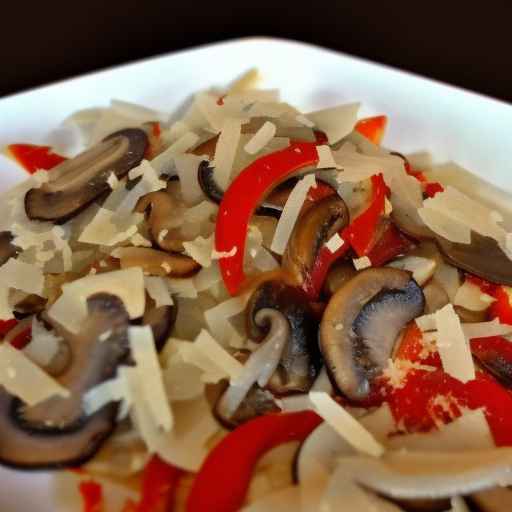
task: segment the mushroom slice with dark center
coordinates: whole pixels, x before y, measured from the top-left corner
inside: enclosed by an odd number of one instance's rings
[[[360,272],[333,295],[327,306],[320,325],[319,338],[320,348],[326,363],[326,367],[341,392],[351,399],[358,400],[365,398],[369,393],[372,379],[382,371],[392,353],[393,347],[400,330],[410,321],[423,313],[425,302],[422,290],[406,271],[389,268],[371,268]]]
[[[177,209],[173,199],[169,193],[165,191],[155,191],[147,194],[140,198],[135,208],[135,212],[146,213],[149,230],[154,241],[161,249],[170,252],[180,252],[184,251],[183,242],[179,237],[179,232],[176,228],[175,218]]]
[[[320,249],[333,235],[349,224],[348,210],[343,200],[337,196],[329,196],[319,201],[299,218],[292,232],[283,256],[282,267],[292,275],[299,286],[308,278]]]
[[[110,189],[107,180],[111,173],[115,174],[117,178],[121,178],[142,161],[148,145],[147,135],[142,129],[128,128],[114,133],[96,145],[75,157],[62,163],[50,171],[48,181],[39,188],[30,189],[25,196],[25,208],[27,216],[33,220],[53,221],[61,223],[75,216],[97,198]]]
[[[277,310],[289,323],[290,333],[277,368],[267,384],[268,389],[275,394],[281,395],[294,392],[307,392],[315,380],[321,365],[321,358],[318,347],[317,338],[317,332],[318,322],[306,296],[302,291],[281,281],[275,280],[263,282],[255,291],[251,297],[246,310],[248,336],[255,340],[261,340],[269,332],[270,326],[262,329],[257,321],[256,316],[261,309]]]
[[[436,237],[437,244],[446,259],[453,265],[494,283],[503,284],[512,286],[512,262],[493,238],[483,236],[473,231],[471,231],[471,244],[464,244],[451,242],[441,237]]]
[[[102,293],[91,296],[88,301],[89,315],[78,335],[65,334],[65,342],[69,345],[71,353],[71,363],[56,380],[71,392],[68,398],[54,397],[29,408],[3,390],[0,394],[0,463],[15,467],[29,469],[54,468],[79,465],[92,457],[114,428],[117,405],[110,403],[89,417],[84,415],[82,400],[85,392],[113,375],[119,363],[125,359],[128,353],[127,332],[129,318],[121,300],[114,296]],[[57,333],[63,329],[56,327]]]

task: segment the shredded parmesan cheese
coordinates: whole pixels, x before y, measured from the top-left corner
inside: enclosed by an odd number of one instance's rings
[[[33,316],[31,330],[31,337],[30,341],[23,349],[24,354],[34,363],[43,368],[48,366],[57,353],[60,345],[64,338],[55,335],[53,331],[46,329],[43,323],[39,321],[35,315]]]
[[[49,316],[71,332],[75,333],[79,332],[82,323],[88,314],[87,305],[87,300],[92,294],[104,292],[115,295],[122,300],[130,318],[134,319],[143,315],[145,306],[144,279],[142,271],[138,266],[125,269],[113,271],[95,275],[90,275],[62,285],[62,294],[47,312]]]
[[[157,308],[162,306],[169,305],[173,305],[173,300],[171,296],[169,288],[167,284],[167,279],[162,277],[154,276],[145,276],[144,281],[146,290],[151,298],[155,301],[155,305]]]
[[[314,406],[317,413],[344,439],[359,452],[378,457],[384,453],[384,447],[354,418],[341,406],[337,403],[325,392],[310,392],[309,397]]]
[[[119,184],[119,181],[117,177],[114,172],[111,172],[108,178],[107,177],[107,182],[111,189],[114,190],[116,189]]]
[[[215,170],[214,174],[217,182],[222,189],[226,189],[230,180],[234,161],[240,137],[241,122],[237,119],[231,119],[227,118],[224,123],[216,147],[214,160],[215,164]]]
[[[226,351],[204,328],[194,342],[195,348],[201,352],[205,356],[216,366],[232,379],[238,378],[242,373],[243,369],[243,365]]]
[[[264,148],[276,134],[276,125],[268,121],[266,121],[261,127],[254,135],[250,141],[245,145],[244,150],[248,153],[252,155],[256,154]]]
[[[53,396],[70,397],[69,391],[63,387],[28,358],[22,351],[18,350],[7,343],[0,344],[0,384],[4,386],[9,393],[19,398],[25,403],[30,406],[40,403]]]
[[[136,364],[136,368],[146,403],[151,412],[156,425],[167,431],[171,429],[173,424],[172,414],[166,397],[161,370],[156,351],[152,331],[150,326],[133,326],[129,328],[129,341],[132,355]]]
[[[371,267],[372,265],[371,261],[368,256],[362,256],[364,257],[353,259],[352,261],[354,266],[356,270],[360,270]]]
[[[173,176],[176,172],[174,166],[174,159],[177,155],[181,155],[185,153],[195,145],[199,140],[199,136],[191,131],[185,133],[175,142],[164,151],[151,160],[151,165],[155,171],[159,174],[167,173]]]
[[[427,282],[434,274],[436,267],[436,261],[432,259],[416,256],[407,256],[394,260],[385,266],[405,270],[411,272],[414,280],[421,286]]]
[[[338,233],[335,233],[325,244],[325,245],[330,252],[334,253],[341,248],[344,244],[345,243]]]
[[[275,231],[273,240],[271,246],[271,250],[278,254],[283,254],[300,212],[305,199],[311,187],[316,187],[315,175],[311,174],[306,176],[295,185],[288,198],[284,207]]]
[[[204,268],[210,267],[212,259],[213,247],[213,235],[205,239],[205,238],[201,236],[197,236],[195,240],[188,242],[183,242],[183,246],[186,252],[190,257],[196,261]]]
[[[332,153],[331,148],[327,145],[320,145],[316,147],[318,155],[318,161],[317,168],[321,169],[332,168],[336,168],[337,166]]]
[[[353,129],[357,120],[357,114],[360,106],[357,102],[353,104],[348,104],[326,109],[307,114],[307,118],[316,125],[317,128],[326,134],[330,145],[334,144],[350,133]]]
[[[466,280],[458,289],[454,299],[454,305],[460,306],[472,311],[485,311],[495,299],[491,296],[486,294],[481,291],[480,287],[470,281]]]
[[[475,378],[475,370],[470,350],[462,329],[459,318],[456,314],[451,303],[434,313],[435,317],[438,334],[437,341],[437,346],[445,372],[464,383]]]

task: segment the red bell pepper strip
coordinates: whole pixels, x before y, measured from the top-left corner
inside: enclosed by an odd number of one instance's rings
[[[407,252],[414,247],[414,243],[398,230],[395,225],[389,222],[367,255],[373,266],[381,266],[398,256]]]
[[[375,241],[375,236],[377,225],[384,212],[386,194],[388,189],[381,174],[370,177],[373,187],[371,204],[366,210],[353,220],[349,226],[343,230],[343,234],[342,238],[351,245],[359,257],[367,255]]]
[[[10,342],[10,343],[13,347],[21,350],[22,349],[31,341],[31,327],[27,327],[29,328],[25,329],[14,337]]]
[[[83,503],[82,512],[103,512],[104,508],[103,496],[102,487],[99,483],[90,480],[80,482],[79,487],[79,491],[82,498],[82,505]]]
[[[141,497],[138,503],[129,500],[124,507],[124,512],[172,512],[178,482],[182,474],[181,470],[161,460],[158,456],[154,455],[150,460],[145,467],[142,479]]]
[[[325,245],[319,250],[310,273],[306,277],[302,286],[302,288],[309,298],[314,301],[317,300],[330,267],[337,260],[345,255],[350,248],[349,243],[344,243],[339,249],[332,253]]]
[[[497,299],[490,305],[489,314],[491,318],[498,318],[501,323],[512,324],[512,288],[507,286],[499,285],[494,287],[494,289],[490,295]]]
[[[49,170],[66,160],[66,158],[52,151],[51,147],[28,144],[12,144],[7,147],[8,153],[26,170],[31,174],[40,169]]]
[[[364,136],[372,142],[377,145],[381,143],[385,130],[387,123],[387,116],[382,115],[378,116],[366,118],[360,120],[356,123],[355,130]]]
[[[2,338],[13,328],[17,325],[18,321],[15,319],[12,319],[8,320],[0,320],[0,337]]]
[[[252,163],[239,174],[231,184],[224,195],[218,211],[215,238],[216,250],[220,252],[230,252],[235,246],[236,250],[235,255],[219,259],[219,264],[223,280],[230,294],[235,295],[239,290],[241,285],[245,278],[243,267],[243,262],[247,232],[249,221],[255,209],[272,187],[278,184],[300,168],[310,165],[315,165],[318,161],[318,154],[316,148],[316,143],[296,142],[284,149],[265,156]]]
[[[311,411],[270,414],[258,417],[240,426],[224,438],[210,453],[203,464],[194,482],[187,504],[187,512],[203,512],[207,511],[224,512],[234,512],[240,509],[245,499],[254,467],[261,456],[274,447],[287,442],[304,440],[316,426],[322,422],[321,418]]]

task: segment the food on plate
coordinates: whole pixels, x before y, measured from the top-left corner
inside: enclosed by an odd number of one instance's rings
[[[304,113],[280,99],[278,90],[256,89],[259,73],[251,71],[224,91],[199,91],[180,120],[138,105],[115,100],[108,107],[77,112],[64,122],[65,129],[80,138],[81,151],[60,156],[49,147],[21,143],[8,146],[5,152],[29,172],[30,177],[2,195],[0,222],[0,464],[20,470],[70,469],[57,479],[77,500],[65,508],[94,512],[205,511],[330,510],[373,511],[464,510],[509,511],[512,480],[512,233],[503,213],[477,196],[461,192],[454,181],[385,146],[386,116],[359,117],[359,103]]]

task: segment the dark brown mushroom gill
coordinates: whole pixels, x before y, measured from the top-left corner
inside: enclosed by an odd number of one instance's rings
[[[320,200],[300,217],[293,230],[283,257],[282,266],[285,271],[290,273],[298,285],[302,285],[309,275],[320,249],[333,235],[348,225],[349,221],[348,209],[344,201],[337,194]]]
[[[448,262],[461,269],[469,272],[492,282],[512,286],[512,262],[493,238],[483,236],[473,231],[471,231],[471,244],[464,244],[451,242],[441,237],[436,237],[436,242],[441,252]]]
[[[95,294],[88,299],[89,314],[79,334],[74,337],[55,325],[56,332],[63,334],[71,350],[71,363],[56,380],[70,391],[70,398],[54,397],[29,408],[3,390],[0,394],[0,463],[14,467],[28,469],[55,468],[79,465],[91,458],[114,428],[117,405],[112,402],[90,416],[85,416],[82,401],[85,392],[113,375],[119,363],[125,359],[128,353],[127,330],[129,319],[122,301],[114,296],[106,294]],[[110,334],[106,340],[103,335],[107,330]]]
[[[360,272],[333,295],[326,308],[320,325],[319,336],[320,347],[327,369],[340,391],[353,400],[364,399],[369,393],[372,379],[385,368],[400,330],[410,321],[423,313],[425,302],[422,290],[406,271],[389,268],[371,268]]]
[[[251,297],[246,310],[248,336],[254,340],[262,340],[270,328],[261,328],[256,321],[256,315],[264,308],[273,309],[281,313],[288,321],[290,328],[290,334],[277,369],[271,378],[267,386],[274,394],[282,395],[288,393],[309,391],[317,375],[322,363],[317,341],[318,321],[306,295],[300,290],[279,280],[270,280],[262,283],[255,291]]]
[[[148,144],[148,137],[144,130],[135,128],[130,128],[115,132],[96,145],[75,157],[60,164],[49,173],[49,181],[45,183],[39,188],[30,189],[25,196],[25,208],[27,216],[33,220],[52,221],[62,223],[78,214],[93,201],[109,190],[108,178],[112,172],[119,178],[125,176],[129,171],[140,163],[144,157]]]

